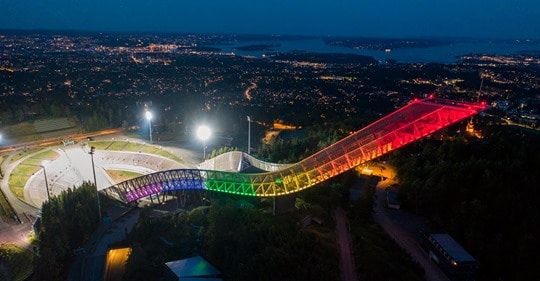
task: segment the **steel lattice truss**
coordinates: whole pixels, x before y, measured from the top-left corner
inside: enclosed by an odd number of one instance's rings
[[[299,162],[277,171],[253,174],[207,170],[185,169],[162,171],[135,178],[110,187],[106,192],[110,194],[114,193],[117,198],[125,202],[131,202],[157,193],[175,190],[195,189],[206,190],[261,197],[284,195],[306,189],[373,159],[406,145],[450,125],[476,114],[484,109],[482,105],[433,98],[415,101],[405,106],[347,137]]]

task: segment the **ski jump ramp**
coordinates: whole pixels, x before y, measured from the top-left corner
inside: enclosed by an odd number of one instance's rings
[[[249,196],[266,197],[282,196],[309,188],[351,169],[361,164],[381,156],[476,114],[486,109],[486,105],[436,98],[429,98],[414,101],[299,162],[292,164],[278,164],[261,161],[243,152],[231,152],[201,163],[198,169],[180,169],[159,171],[119,183],[101,191],[126,203],[130,203],[142,198],[163,192],[188,189],[205,190]],[[267,172],[259,173],[239,173],[247,165],[254,166]],[[216,161],[231,163],[225,171],[213,170]]]

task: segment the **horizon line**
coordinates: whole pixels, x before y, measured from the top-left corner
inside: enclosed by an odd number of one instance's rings
[[[157,31],[113,30],[76,29],[41,28],[8,28],[0,27],[0,32],[27,32],[50,33],[79,33],[126,34],[156,34],[179,35],[191,35],[195,34],[202,35],[215,35],[238,36],[264,36],[268,37],[299,38],[321,39],[332,38],[368,39],[427,39],[480,40],[492,40],[505,41],[510,40],[515,41],[522,40],[531,43],[540,43],[540,38],[530,38],[526,37],[520,38],[508,38],[502,37],[498,38],[488,37],[464,36],[445,36],[429,35],[407,36],[387,36],[365,35],[312,35],[269,33],[260,32],[262,33],[232,32],[197,32],[175,31]]]

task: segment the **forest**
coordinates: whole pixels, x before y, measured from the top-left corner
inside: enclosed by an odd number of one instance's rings
[[[98,225],[98,211],[96,203],[96,190],[95,185],[85,181],[81,186],[68,189],[57,196],[51,197],[50,201],[45,202],[42,207],[41,218],[41,227],[37,237],[37,243],[38,253],[34,266],[34,277],[38,280],[66,280],[70,266],[75,257],[72,250],[83,247],[90,237],[96,230]]]
[[[389,159],[398,169],[398,175],[401,187],[398,195],[404,208],[430,218],[432,230],[448,232],[480,261],[481,280],[526,280],[540,273],[540,260],[537,255],[540,248],[538,222],[540,218],[540,210],[538,203],[540,192],[538,188],[540,161],[540,138],[536,132],[517,127],[503,126],[491,126],[483,129],[484,138],[479,139],[459,136],[454,139],[443,141],[427,139],[395,152]]]

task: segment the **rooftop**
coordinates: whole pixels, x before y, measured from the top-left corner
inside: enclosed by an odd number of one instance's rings
[[[201,277],[215,277],[222,274],[219,270],[209,263],[201,256],[196,256],[194,257],[175,261],[167,262],[165,263],[168,268],[177,276],[184,280],[190,280],[185,277],[200,277],[196,279],[198,280],[207,280],[207,278],[201,279]],[[223,280],[220,278],[210,278],[209,280]]]
[[[469,254],[464,248],[447,233],[432,233],[431,236],[448,254],[450,256],[457,262],[476,261],[476,259]]]

